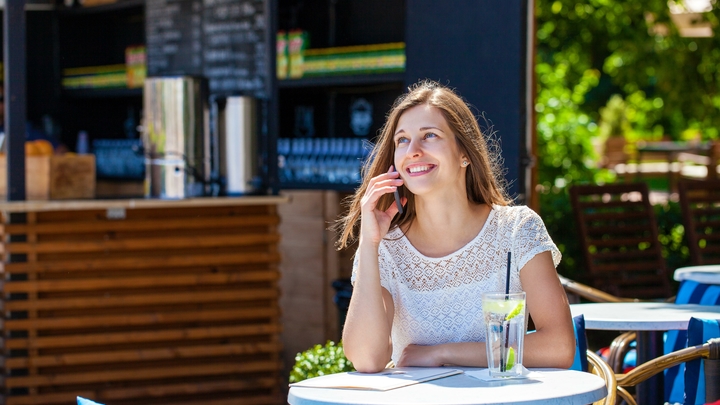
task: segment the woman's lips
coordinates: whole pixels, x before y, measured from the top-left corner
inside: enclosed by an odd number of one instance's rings
[[[433,170],[436,166],[432,164],[415,164],[406,168],[406,172],[411,176],[417,176],[425,174]]]

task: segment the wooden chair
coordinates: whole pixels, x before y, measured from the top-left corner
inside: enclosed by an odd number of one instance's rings
[[[574,295],[588,300],[592,302],[600,303],[613,302],[627,302],[640,301],[639,299],[618,297],[600,290],[559,275],[558,276],[566,293]]]
[[[708,368],[705,369],[705,400],[701,403],[710,403],[720,399],[720,390],[717,389],[717,381],[713,381],[717,376],[717,370],[720,359],[720,339],[712,339],[706,343],[686,348],[670,353],[640,365],[627,373],[623,374],[616,374],[617,385],[618,389],[617,395],[626,401],[628,405],[638,405],[635,399],[626,389],[632,387],[662,372],[666,369],[677,365],[695,360],[704,359],[710,360],[711,368],[715,369],[708,373]],[[686,390],[689,388],[686,383]]]
[[[679,198],[683,219],[683,223],[688,242],[691,260],[696,265],[716,264],[720,263],[720,180],[710,180],[702,181],[682,180],[678,187]]]
[[[604,399],[595,402],[593,405],[615,405],[619,388],[617,385],[616,377],[613,371],[607,363],[595,353],[587,349],[586,355],[587,355],[589,369],[588,371],[602,378],[605,382],[608,394]]]
[[[658,229],[653,209],[649,201],[649,192],[646,183],[629,183],[625,184],[572,186],[570,190],[571,202],[575,214],[585,260],[592,286],[616,297],[646,299],[669,298],[672,294],[668,274],[658,238]]]

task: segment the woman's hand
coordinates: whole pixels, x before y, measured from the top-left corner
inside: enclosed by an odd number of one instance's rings
[[[371,179],[365,194],[361,200],[361,224],[360,239],[371,243],[375,246],[378,246],[383,237],[387,234],[393,217],[399,212],[396,204],[392,204],[384,212],[378,209],[377,204],[381,197],[386,194],[393,193],[403,182],[399,173],[395,171],[392,165],[387,172]],[[402,204],[407,200],[403,197]]]

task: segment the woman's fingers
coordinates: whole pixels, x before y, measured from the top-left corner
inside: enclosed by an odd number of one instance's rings
[[[399,176],[399,173],[395,171],[393,166],[391,166],[388,171],[371,179],[365,194],[366,203],[370,203],[374,209],[378,200],[385,194],[392,193],[400,186],[404,183]]]

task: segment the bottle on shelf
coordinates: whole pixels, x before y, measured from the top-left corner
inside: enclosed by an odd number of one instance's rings
[[[89,154],[89,143],[88,134],[86,131],[82,130],[78,132],[76,146],[76,154]]]

